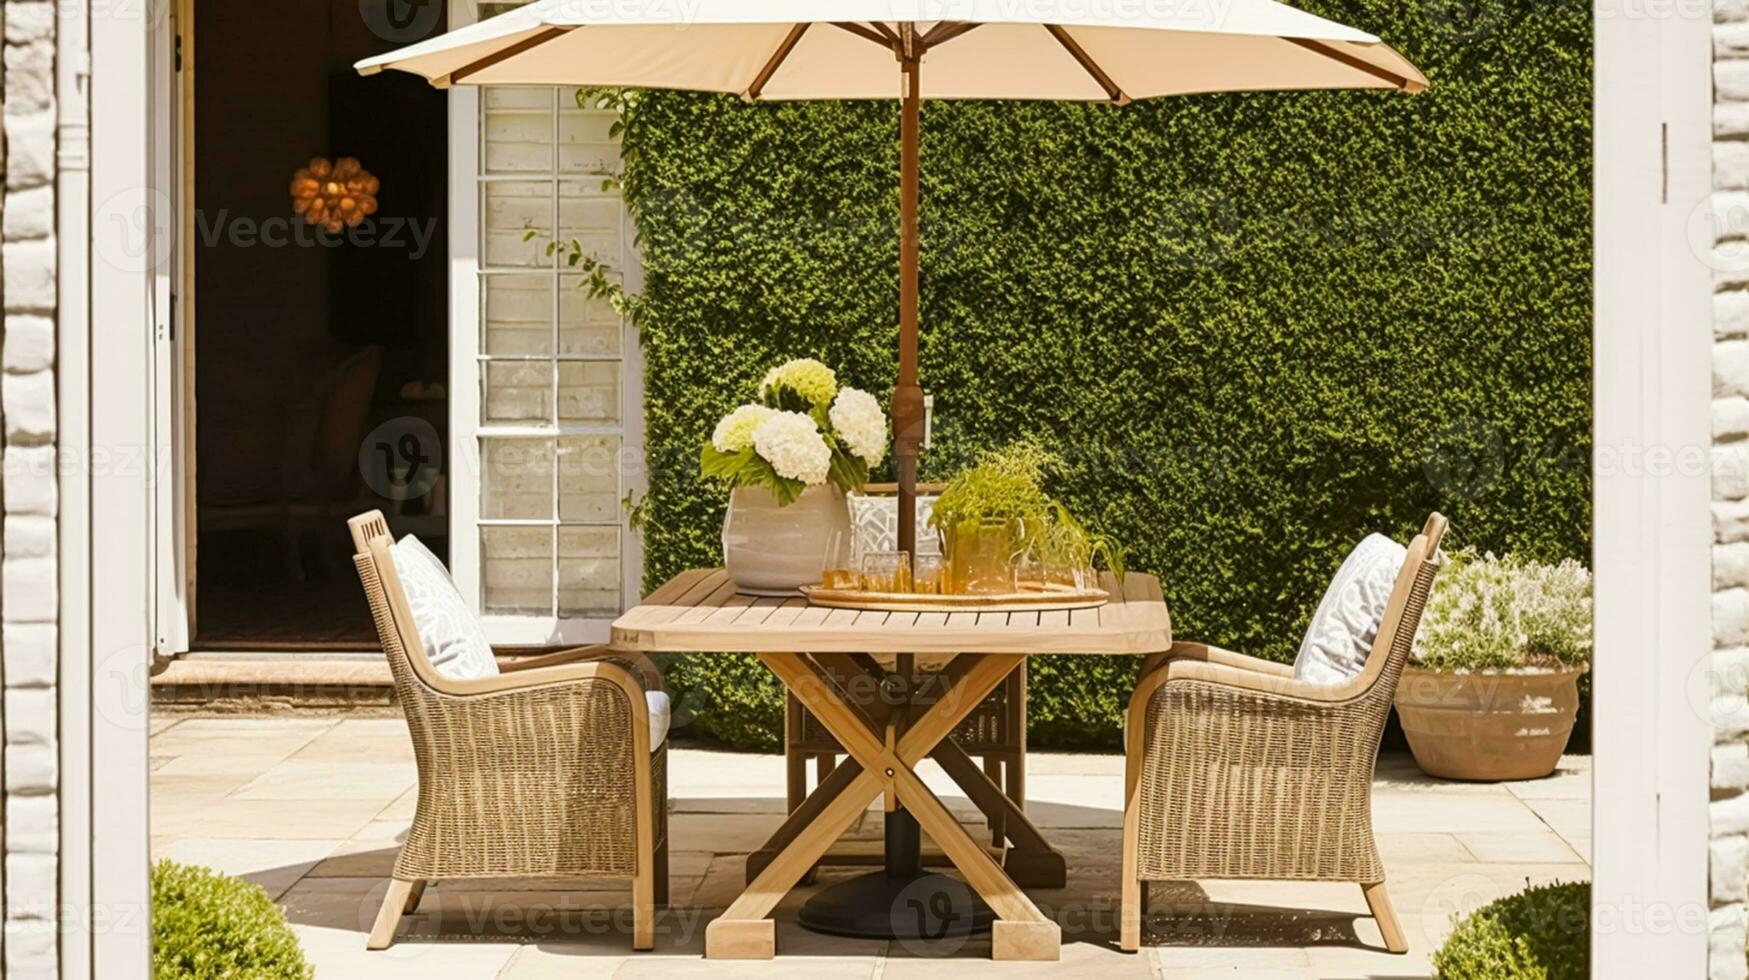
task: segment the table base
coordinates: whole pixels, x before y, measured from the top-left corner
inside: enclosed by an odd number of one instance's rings
[[[893,876],[878,870],[831,885],[809,899],[799,911],[798,922],[813,932],[858,938],[930,941],[989,932],[995,917],[993,911],[961,879],[941,874]]]
[[[834,736],[851,758],[836,768],[774,833],[765,848],[778,852],[721,916],[706,927],[706,959],[770,959],[775,951],[775,929],[769,914],[872,802],[885,797],[887,813],[905,812],[889,822],[889,835],[902,825],[928,835],[964,875],[966,882],[999,917],[991,924],[991,957],[998,960],[1058,960],[1061,928],[1042,913],[971,836],[915,771],[915,765],[941,745],[953,746],[949,734],[1025,657],[1019,654],[961,654],[943,674],[947,686],[938,699],[909,719],[885,709],[873,717],[841,689],[841,684],[806,653],[767,653],[758,656]],[[917,870],[917,851],[911,847],[896,849],[888,836],[888,869],[908,875]],[[946,766],[956,766],[964,755],[945,749]],[[931,905],[927,891],[915,900],[927,912]],[[876,906],[890,921],[892,905]]]

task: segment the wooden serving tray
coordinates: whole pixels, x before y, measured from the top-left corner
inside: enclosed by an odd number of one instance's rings
[[[828,589],[818,586],[803,586],[801,592],[810,603],[822,607],[891,612],[1031,612],[1096,608],[1109,603],[1110,595],[1102,589],[1078,590],[1060,586],[996,595],[877,593],[858,590]]]

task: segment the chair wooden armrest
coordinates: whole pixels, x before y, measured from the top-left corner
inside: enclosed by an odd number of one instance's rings
[[[640,674],[623,664],[607,659],[588,659],[537,666],[524,666],[489,677],[461,680],[447,679],[441,692],[452,697],[471,698],[509,694],[588,682],[606,682],[619,688],[625,695],[629,704],[639,709],[632,712],[632,725],[648,728],[648,714],[643,710],[645,689]]]
[[[1164,669],[1157,669],[1139,679],[1129,705],[1130,730],[1138,735],[1143,729],[1152,699],[1162,686],[1175,682],[1193,682],[1224,687],[1244,696],[1282,702],[1283,706],[1339,705],[1352,700],[1359,685],[1352,681],[1339,685],[1327,685],[1293,679],[1291,668],[1285,672],[1263,671],[1208,659],[1169,659],[1163,662]],[[1257,663],[1268,663],[1250,658],[1242,658]]]
[[[622,649],[605,643],[568,649],[538,656],[499,660],[500,673],[520,673],[559,665],[588,662],[617,662],[633,673],[644,691],[665,691],[662,674],[655,664],[646,654],[639,651]]]
[[[1176,643],[1168,650],[1154,653],[1147,657],[1138,676],[1144,677],[1156,670],[1162,665],[1172,661],[1189,662],[1205,662],[1253,672],[1269,676],[1290,678],[1294,675],[1292,666],[1249,656],[1206,644],[1196,643]]]

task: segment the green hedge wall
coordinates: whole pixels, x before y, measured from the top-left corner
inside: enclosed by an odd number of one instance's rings
[[[1384,36],[1429,74],[1432,90],[1416,97],[1374,92],[1237,94],[1154,100],[1131,105],[927,103],[923,123],[922,379],[937,401],[936,448],[924,458],[925,478],[944,478],[979,448],[1036,433],[1068,459],[1056,489],[1084,517],[1128,544],[1132,567],[1161,575],[1179,635],[1288,661],[1327,579],[1357,538],[1377,529],[1406,539],[1435,507],[1450,515],[1457,541],[1549,558],[1589,556],[1591,26],[1586,3],[1493,0],[1311,0],[1304,7]],[[818,355],[856,386],[888,391],[896,374],[897,112],[894,103],[746,105],[731,97],[641,92],[624,108],[625,191],[639,228],[645,281],[634,312],[643,340],[651,477],[645,524],[647,583],[717,560],[725,493],[697,478],[696,447],[773,363],[787,356]],[[1134,662],[1059,658],[1034,663],[1030,704],[1035,745],[1116,747]],[[748,660],[688,657],[670,666],[697,733],[742,746],[774,747],[782,711],[778,685]]]

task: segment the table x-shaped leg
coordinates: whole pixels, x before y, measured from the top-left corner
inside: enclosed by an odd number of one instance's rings
[[[706,928],[706,958],[769,958],[775,954],[775,928],[768,914],[856,819],[882,793],[891,793],[915,818],[997,916],[992,932],[992,956],[999,960],[1057,960],[1060,948],[1060,927],[1044,916],[924,783],[913,769],[1024,659],[1021,655],[963,654],[949,672],[951,685],[932,706],[911,720],[903,735],[891,743],[860,708],[843,696],[831,679],[804,654],[778,653],[759,656],[838,741],[858,766],[843,777],[841,791],[810,809],[811,821],[797,831],[727,910]]]

